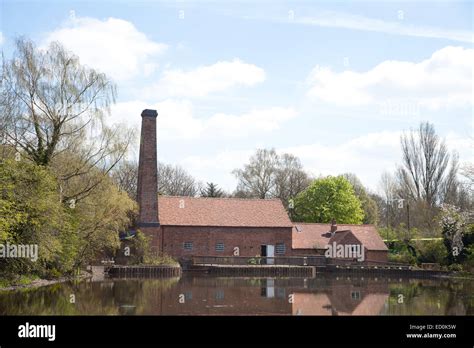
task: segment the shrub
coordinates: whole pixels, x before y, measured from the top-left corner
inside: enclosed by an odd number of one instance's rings
[[[451,271],[458,272],[462,272],[463,270],[463,266],[460,264],[452,264],[448,266],[448,270]]]
[[[442,240],[430,240],[428,241],[420,241],[416,242],[415,247],[417,251],[417,259],[419,263],[433,263],[446,264],[447,256],[447,251],[445,246]]]
[[[389,253],[388,258],[389,262],[406,263],[411,265],[415,265],[417,260],[415,256],[410,253],[406,251],[402,252],[394,253]]]

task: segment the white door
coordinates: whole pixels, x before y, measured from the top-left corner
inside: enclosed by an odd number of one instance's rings
[[[266,297],[269,298],[273,298],[275,297],[274,293],[275,295],[274,279],[270,278],[267,278],[266,283],[267,286],[266,291]]]
[[[274,259],[272,258],[276,255],[274,255],[275,247],[274,245],[267,245],[267,264],[272,265],[274,264]]]

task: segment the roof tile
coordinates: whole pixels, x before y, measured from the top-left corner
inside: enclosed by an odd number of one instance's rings
[[[331,224],[309,223],[295,223],[295,228],[293,228],[292,241],[292,245],[293,249],[311,249],[313,248],[324,249],[331,238],[330,230]],[[358,240],[369,250],[388,250],[374,225],[339,225],[336,234],[346,231],[351,231]],[[300,229],[300,232],[297,231],[296,226]]]
[[[239,227],[291,227],[293,226],[283,205],[279,199],[255,199],[187,197],[173,196],[159,196],[158,201],[160,224],[165,225],[188,226],[216,226]]]

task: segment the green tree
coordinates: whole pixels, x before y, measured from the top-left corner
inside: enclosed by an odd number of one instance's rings
[[[360,180],[355,174],[351,173],[347,173],[342,175],[351,183],[354,189],[355,194],[360,201],[361,202],[361,206],[364,212],[363,224],[378,224],[378,207],[376,202],[371,196]]]
[[[33,272],[42,272],[44,264],[53,261],[61,250],[61,231],[70,231],[70,221],[59,199],[59,195],[57,191],[57,183],[51,172],[46,168],[27,161],[16,161],[9,159],[0,162],[0,205],[0,244],[38,244],[38,260],[34,261],[22,258],[0,258],[0,269],[5,277],[15,274],[25,274]]]
[[[211,182],[212,183],[207,183],[205,188],[201,189],[201,196],[204,197],[222,197],[224,196],[224,192],[220,189],[219,190],[218,185]]]
[[[295,202],[295,221],[329,223],[333,218],[339,223],[354,224],[358,224],[362,223],[364,216],[360,201],[355,194],[354,189],[350,182],[342,176],[333,177],[328,175],[328,177],[317,179],[305,190],[296,196]]]
[[[119,248],[119,232],[127,228],[130,223],[130,217],[129,212],[138,210],[136,204],[125,192],[119,191],[110,178],[107,178],[88,196],[84,200],[79,202],[75,208],[70,211],[76,219],[75,234],[78,237],[75,250],[77,252],[74,258],[73,268],[78,268],[93,260],[105,250],[115,249]]]

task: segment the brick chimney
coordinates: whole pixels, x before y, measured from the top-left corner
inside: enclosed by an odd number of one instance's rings
[[[337,224],[335,219],[332,219],[331,224],[330,232],[333,233],[335,233],[337,230]]]
[[[141,114],[142,120],[139,159],[137,191],[137,199],[139,206],[139,215],[137,227],[159,227],[158,211],[157,174],[157,152],[156,129],[156,119],[158,114],[156,110],[144,109]]]

